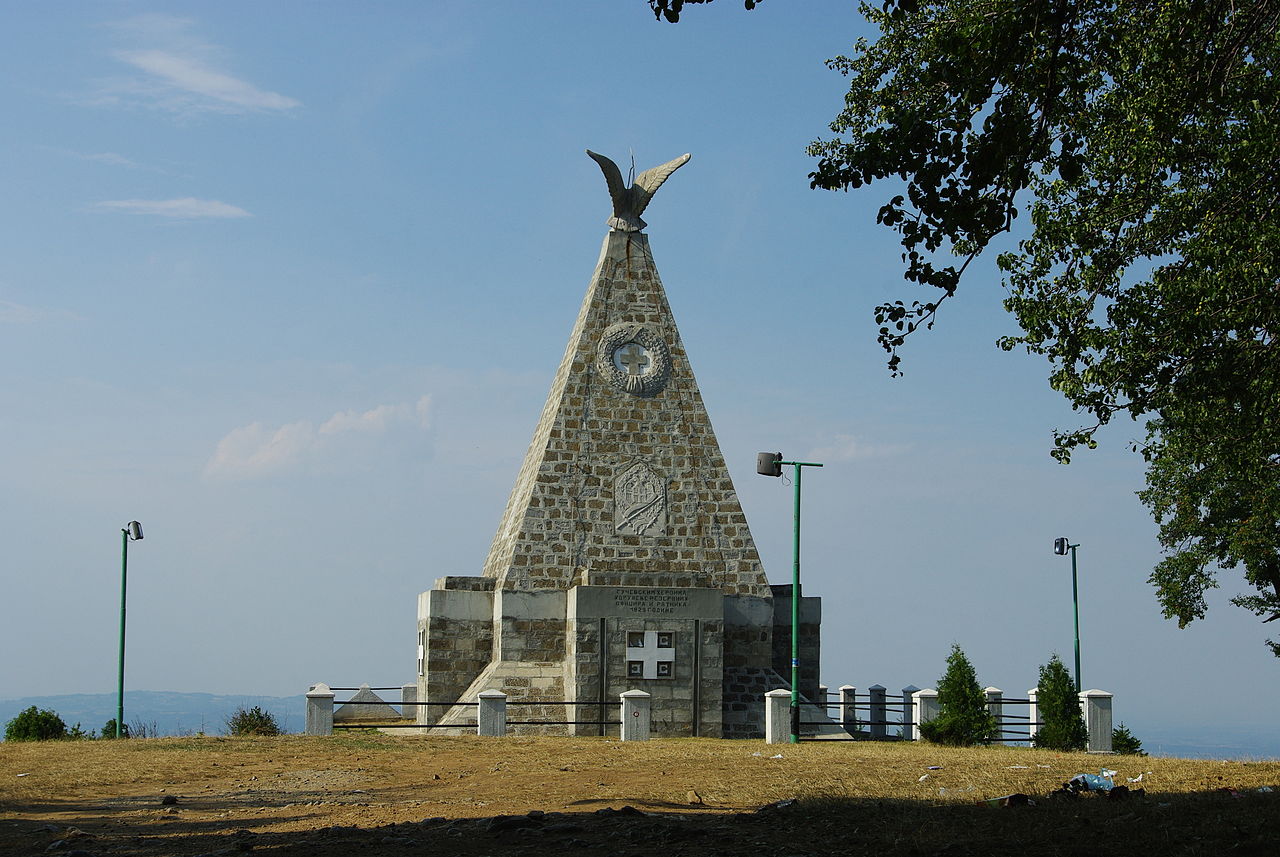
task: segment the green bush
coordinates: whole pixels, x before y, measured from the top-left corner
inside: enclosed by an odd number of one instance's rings
[[[1041,725],[1034,741],[1035,746],[1060,751],[1085,750],[1088,743],[1088,734],[1079,703],[1079,697],[1072,679],[1059,657],[1055,653],[1046,665],[1040,666],[1037,702]]]
[[[100,734],[103,739],[113,739],[117,737],[116,732],[116,718],[110,718],[103,726]],[[127,738],[131,737],[131,731],[128,723],[124,723],[119,737],[123,738]]]
[[[978,682],[972,665],[958,645],[953,645],[945,673],[938,683],[939,714],[935,719],[919,726],[921,735],[931,742],[954,746],[969,746],[988,742],[995,736],[998,726],[988,708],[984,691]]]
[[[34,705],[21,712],[7,723],[5,731],[5,741],[16,741],[51,740],[66,737],[67,728],[63,720],[53,710],[38,710]]]
[[[231,735],[249,735],[272,736],[281,734],[281,729],[273,713],[262,710],[258,705],[248,709],[239,706],[226,721],[227,732]]]
[[[1147,754],[1142,747],[1142,743],[1122,722],[1112,731],[1112,749],[1114,753],[1129,755],[1146,756]]]

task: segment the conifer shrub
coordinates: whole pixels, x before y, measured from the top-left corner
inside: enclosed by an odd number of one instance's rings
[[[64,737],[71,740],[92,740],[97,737],[92,729],[88,730],[83,729],[80,722],[76,722],[73,726],[69,727]]]
[[[116,732],[116,718],[110,718],[103,726],[100,734],[103,739],[113,739],[117,737]],[[127,738],[131,737],[131,731],[128,723],[124,723],[119,737],[123,738]]]
[[[1088,734],[1079,703],[1079,698],[1073,680],[1058,656],[1054,654],[1046,665],[1040,666],[1037,701],[1039,717],[1042,724],[1034,740],[1034,746],[1061,751],[1085,750],[1088,743]]]
[[[1142,743],[1122,722],[1112,731],[1112,751],[1118,754],[1144,756],[1149,755],[1142,749]]]
[[[63,720],[52,710],[37,709],[34,705],[21,712],[6,724],[5,741],[31,741],[60,739],[67,736],[67,728]]]
[[[226,721],[227,732],[231,735],[248,735],[273,736],[281,734],[281,729],[274,715],[258,706],[246,709],[242,706],[236,709]]]
[[[989,742],[996,734],[998,726],[987,705],[985,695],[977,680],[973,667],[959,646],[953,644],[945,672],[937,686],[939,713],[935,719],[919,726],[921,735],[931,742],[953,746],[969,746]]]

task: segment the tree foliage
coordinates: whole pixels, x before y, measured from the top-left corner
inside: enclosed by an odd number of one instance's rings
[[[1034,741],[1035,746],[1061,751],[1084,750],[1088,743],[1088,734],[1079,703],[1079,698],[1075,684],[1059,657],[1055,654],[1039,671],[1037,702],[1038,714],[1041,724]]]
[[[1122,415],[1146,422],[1132,444],[1149,462],[1147,487],[1139,496],[1152,511],[1166,556],[1150,576],[1164,613],[1182,626],[1202,616],[1219,567],[1241,567],[1253,592],[1234,601],[1268,621],[1280,617],[1280,142],[1280,0],[1162,0],[1150,3],[1117,3],[1106,0],[889,0],[860,8],[881,34],[828,63],[851,81],[844,108],[830,126],[834,136],[811,144],[813,188],[846,191],[887,179],[894,186],[877,219],[899,234],[906,279],[928,289],[923,299],[885,303],[875,310],[890,370],[901,372],[900,348],[915,330],[931,327],[972,262],[1025,214],[1016,247],[997,256],[1010,311],[1021,330],[998,344],[1044,356],[1050,365],[1049,383],[1086,417],[1082,426],[1055,432],[1054,456],[1065,463],[1077,446],[1094,447],[1096,430]],[[679,3],[650,0],[656,12],[675,21]]]
[[[67,736],[67,728],[64,722],[56,712],[32,706],[20,712],[6,724],[4,741],[30,741],[60,739]]]
[[[685,4],[700,4],[713,2],[713,0],[649,0],[649,4],[655,15],[660,20],[665,20],[672,23],[678,22],[682,11]],[[743,0],[746,10],[754,9],[760,0]]]
[[[935,719],[919,726],[922,735],[931,742],[954,746],[968,746],[988,742],[995,734],[998,727],[988,707],[984,691],[978,682],[973,666],[958,645],[953,645],[944,674],[937,685],[939,713]]]

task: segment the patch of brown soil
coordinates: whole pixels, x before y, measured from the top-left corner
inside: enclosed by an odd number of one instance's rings
[[[1258,790],[1280,786],[1280,764],[1092,756],[1006,748],[959,750],[916,744],[820,743],[789,745],[693,739],[622,743],[605,739],[525,738],[417,738],[360,733],[326,738],[197,738],[0,745],[0,853],[4,854],[181,855],[263,852],[331,857],[354,853],[541,854],[602,850],[628,857],[689,854],[842,854],[872,850],[892,854],[1078,854],[1082,846],[1104,841],[1108,852],[1160,842],[1159,853],[1248,853],[1271,846],[1280,817],[1280,793]],[[1095,772],[1103,764],[1118,770],[1121,784],[1140,775],[1146,796],[1046,800],[1046,796],[1078,771]],[[1037,805],[997,808],[977,802],[1015,792],[1029,795]]]

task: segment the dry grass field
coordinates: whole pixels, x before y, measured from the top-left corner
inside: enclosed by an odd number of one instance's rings
[[[1074,754],[1007,748],[950,749],[920,744],[820,743],[789,745],[693,739],[625,743],[603,739],[515,738],[424,738],[356,732],[331,738],[172,738],[120,741],[0,744],[0,855],[230,855],[251,851],[275,855],[595,855],[814,855],[1193,854],[1280,855],[1280,762],[1230,762]],[[1047,797],[1073,774],[1117,769],[1117,782],[1138,790],[1120,800],[1090,794],[1074,799]],[[1034,805],[993,806],[985,801],[1012,793],[1027,794]]]

